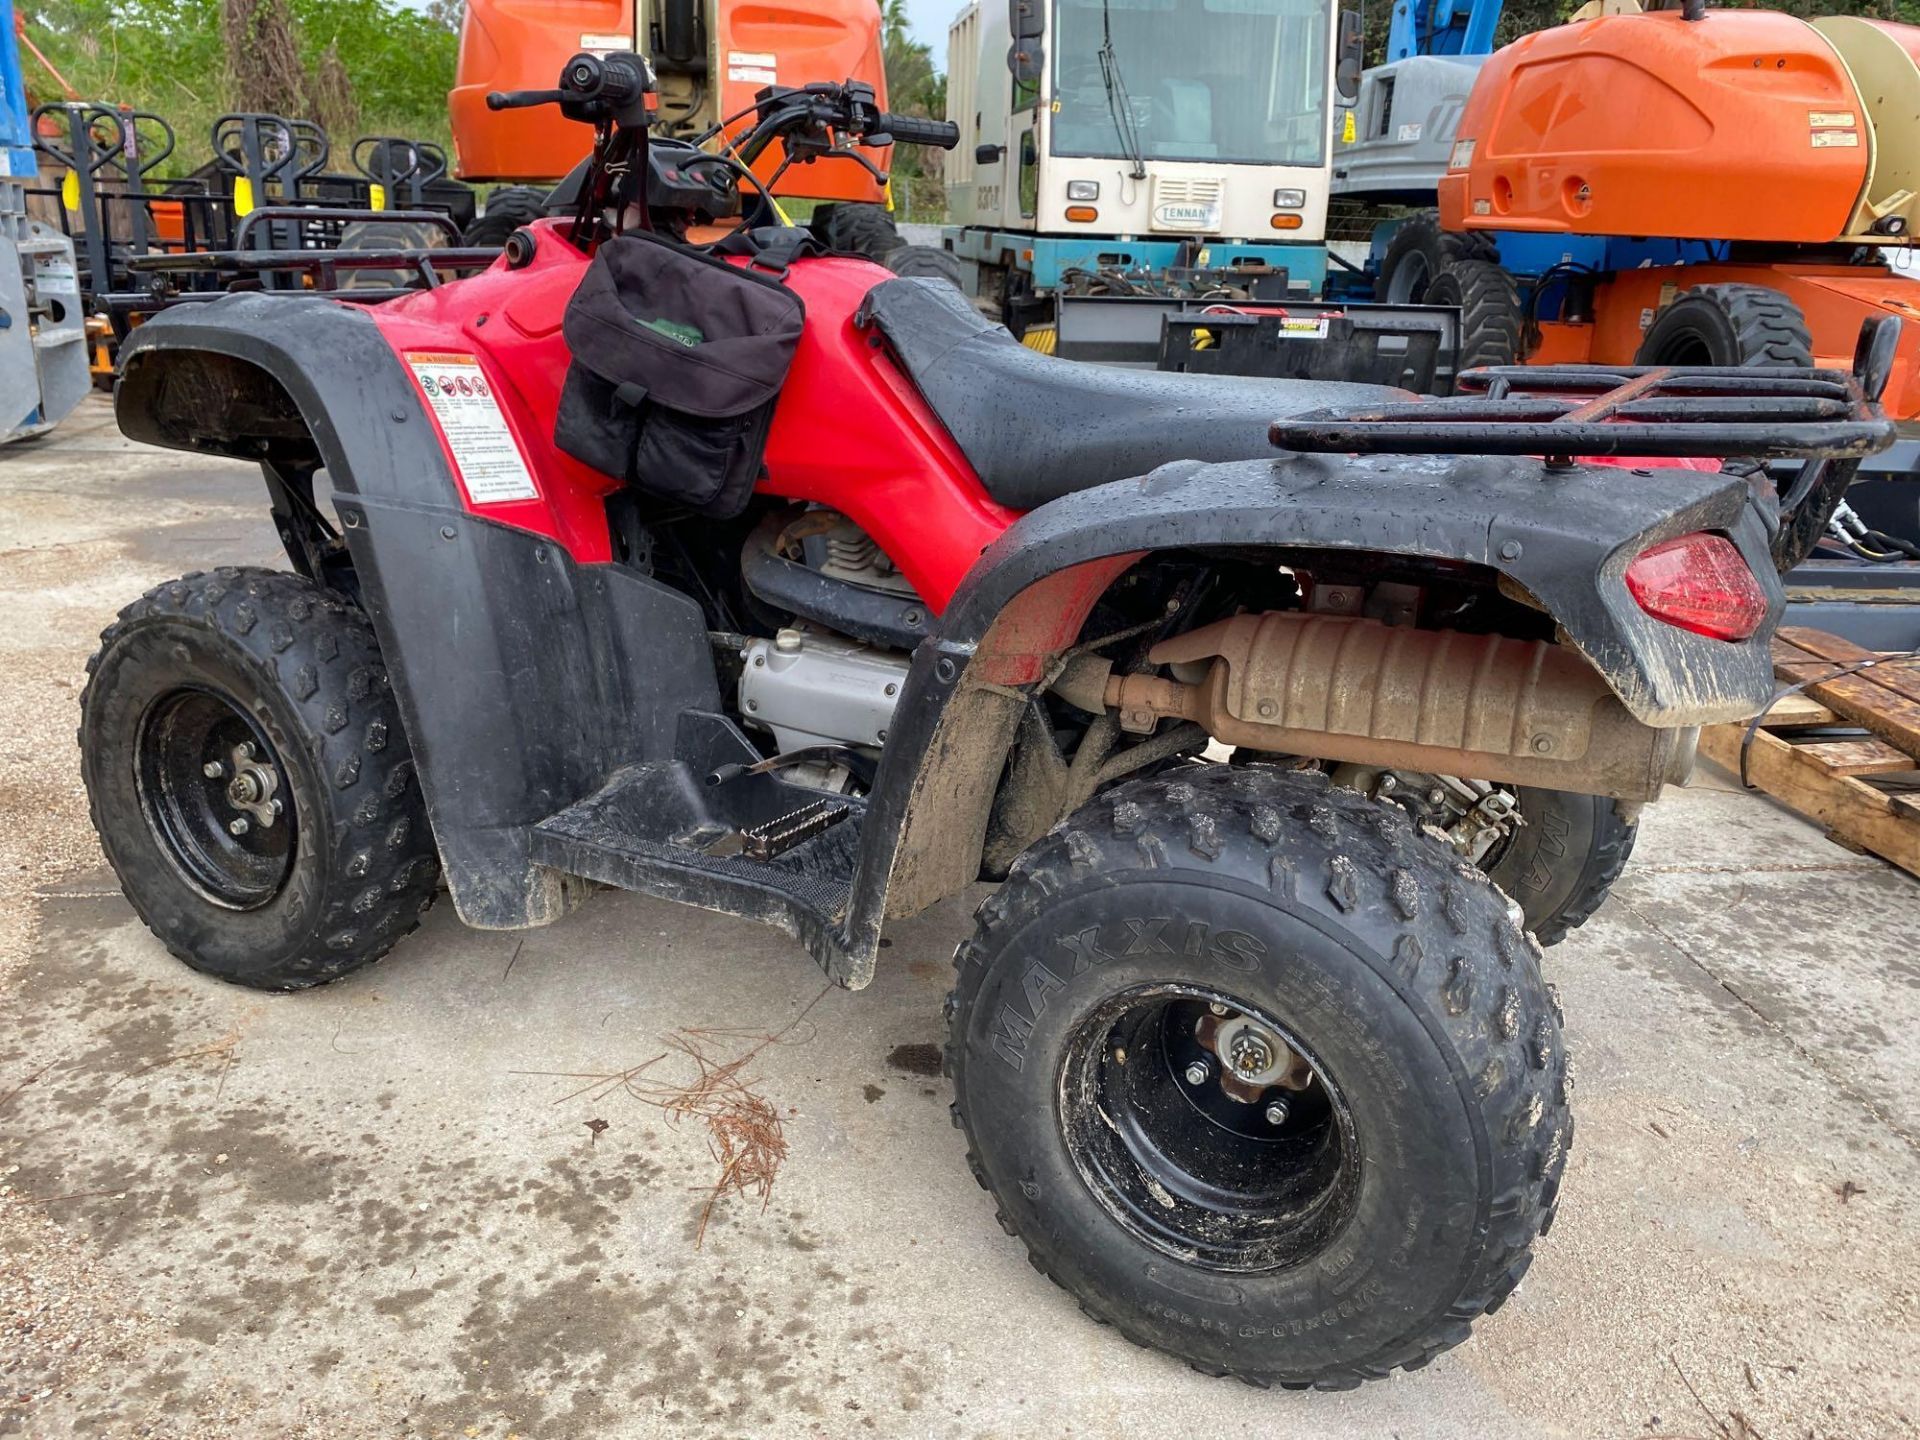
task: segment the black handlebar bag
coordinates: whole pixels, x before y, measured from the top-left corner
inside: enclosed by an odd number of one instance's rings
[[[718,519],[741,513],[757,481],[773,410],[801,333],[805,309],[800,299],[776,280],[646,233],[614,238],[601,245],[566,310],[562,330],[573,355],[556,417],[555,444],[567,454],[658,498]]]

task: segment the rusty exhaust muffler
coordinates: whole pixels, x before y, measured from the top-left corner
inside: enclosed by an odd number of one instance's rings
[[[1632,717],[1589,661],[1570,648],[1546,642],[1387,625],[1375,620],[1295,612],[1240,615],[1167,640],[1150,651],[1149,663],[1171,667],[1174,678],[1096,672],[1082,664],[1062,677],[1061,692],[1117,711],[1122,729],[1147,734],[1165,716],[1195,721],[1222,743],[1282,754],[1580,792],[1633,801],[1655,798],[1664,783],[1683,783],[1692,766],[1697,730],[1650,728]]]

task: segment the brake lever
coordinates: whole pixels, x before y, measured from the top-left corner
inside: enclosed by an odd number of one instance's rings
[[[836,156],[849,159],[861,166],[877,182],[884,186],[888,181],[888,175],[854,147],[834,146],[823,153],[828,156]]]

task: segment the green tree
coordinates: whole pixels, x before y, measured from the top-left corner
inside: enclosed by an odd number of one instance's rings
[[[240,0],[25,0],[20,11],[30,36],[82,96],[159,113],[175,127],[178,146],[164,173],[179,176],[209,160],[209,134],[216,116],[235,109],[277,109],[297,96],[300,109],[328,124],[335,144],[335,166],[345,167],[347,150],[361,132],[449,142],[446,96],[455,74],[457,16],[443,5],[438,15],[421,13],[394,0],[270,0],[283,18],[299,63],[297,87],[283,85],[276,103],[262,105],[260,94],[247,94],[246,66],[263,58],[256,52],[243,57],[223,43],[222,10]],[[50,76],[30,70],[27,83],[38,99],[60,99],[61,91]]]

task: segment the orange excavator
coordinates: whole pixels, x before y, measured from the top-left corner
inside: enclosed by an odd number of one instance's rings
[[[468,0],[462,26],[455,86],[449,96],[457,176],[473,182],[513,182],[515,188],[493,192],[484,214],[466,236],[469,243],[494,243],[538,213],[547,187],[587,156],[586,132],[550,107],[493,111],[485,104],[488,91],[545,88],[575,52],[634,51],[648,55],[658,75],[662,132],[688,140],[716,128],[729,137],[752,125],[754,95],[766,87],[852,79],[872,84],[883,108],[886,100],[880,12],[873,0]],[[777,196],[836,202],[832,240],[840,248],[876,253],[899,245],[883,207],[886,187],[863,167],[844,159],[828,158],[789,168],[771,187]],[[778,143],[754,162],[756,174],[770,182],[786,157]]]

